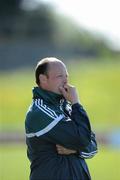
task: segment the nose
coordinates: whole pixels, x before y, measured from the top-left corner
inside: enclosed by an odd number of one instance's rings
[[[68,82],[68,78],[67,74],[64,78],[64,84],[67,84]]]

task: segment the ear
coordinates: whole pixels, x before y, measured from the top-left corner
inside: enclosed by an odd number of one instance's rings
[[[44,84],[43,83],[45,84],[47,82],[47,78],[46,75],[41,74],[40,73],[39,78],[40,83]]]

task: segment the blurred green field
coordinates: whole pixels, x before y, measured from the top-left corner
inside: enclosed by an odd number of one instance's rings
[[[29,166],[30,164],[26,156],[26,147],[21,145],[10,146],[8,145],[3,145],[5,146],[0,146],[0,179],[3,180],[28,180],[29,178]],[[119,180],[120,178],[120,169],[119,171],[120,163],[120,150],[113,150],[102,148],[101,147],[99,154],[98,154],[92,159],[87,160],[88,165],[91,173],[92,179],[93,180]]]
[[[99,129],[104,129],[106,130],[118,127],[120,127],[120,94],[119,96],[120,90],[120,62],[115,60],[89,61],[80,62],[76,60],[76,61],[72,62],[68,64],[70,82],[78,88],[79,94],[81,101],[88,113],[94,128]],[[30,104],[32,95],[31,90],[34,85],[35,87],[34,78],[34,69],[21,69],[16,71],[4,72],[0,72],[0,82],[1,86],[0,91],[0,130],[24,130],[24,121],[26,112],[29,104]]]
[[[119,96],[120,88],[120,62],[115,60],[89,61],[80,62],[78,61],[70,62],[68,65],[70,83],[75,85],[77,87],[81,101],[88,113],[91,120],[92,125],[94,129],[99,130],[110,130],[114,128],[120,128],[120,94]],[[11,131],[16,130],[24,131],[24,121],[26,112],[31,101],[32,94],[31,91],[32,87],[35,86],[34,79],[34,69],[18,69],[20,70],[5,72],[0,72],[0,82],[1,86],[0,91],[0,131]],[[29,179],[29,162],[26,156],[26,149],[25,145],[19,145],[8,144],[4,145],[0,145],[0,180],[25,180]],[[120,180],[120,149],[115,149],[100,147],[98,155],[92,159],[88,160],[87,161],[92,176],[92,180]]]

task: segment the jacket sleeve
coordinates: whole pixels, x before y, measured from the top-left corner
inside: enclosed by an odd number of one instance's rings
[[[72,108],[71,116],[70,117],[68,116],[65,117],[60,121],[49,131],[45,134],[45,138],[53,143],[62,145],[63,146],[67,148],[78,150],[80,149],[81,151],[90,143],[91,139],[91,129],[89,119],[85,111],[81,105],[77,103],[73,105]]]
[[[87,147],[85,147],[85,149],[83,151],[79,150],[78,152],[78,156],[84,159],[89,159],[95,156],[98,152],[98,150],[96,138],[94,133],[92,131],[91,134],[91,140]]]

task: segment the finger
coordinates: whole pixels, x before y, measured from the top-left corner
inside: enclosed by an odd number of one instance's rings
[[[67,85],[65,85],[63,86],[64,90],[68,92],[69,88],[69,86]]]
[[[58,148],[61,148],[63,146],[56,144],[57,149]]]
[[[63,147],[59,145],[56,145],[57,151],[62,151],[63,149]]]
[[[61,92],[63,95],[64,96],[68,95],[67,94],[67,92],[64,87],[61,87],[59,88]]]

